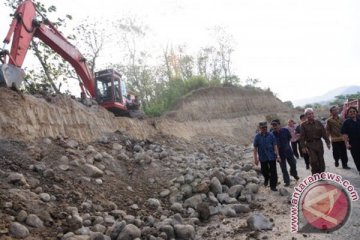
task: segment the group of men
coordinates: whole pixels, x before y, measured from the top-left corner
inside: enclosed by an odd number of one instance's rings
[[[292,175],[297,181],[299,178],[296,168],[296,162],[295,157],[300,158],[297,149],[299,147],[300,156],[304,158],[307,170],[311,167],[312,174],[320,173],[325,171],[324,149],[322,140],[323,138],[329,150],[332,147],[336,168],[339,166],[339,159],[344,169],[349,169],[348,164],[347,149],[349,149],[354,160],[357,169],[360,174],[360,119],[356,108],[350,107],[347,111],[348,118],[345,120],[340,117],[338,108],[335,106],[330,108],[330,116],[327,120],[326,127],[318,120],[316,120],[313,109],[309,108],[305,109],[304,114],[300,115],[300,123],[297,127],[294,122],[290,119],[287,127],[282,128],[278,119],[272,120],[271,123],[272,128],[269,132],[267,122],[259,122],[259,130],[254,139],[254,159],[255,165],[260,165],[262,173],[264,177],[264,185],[268,186],[270,182],[271,191],[277,191],[277,167],[276,162],[279,162],[281,169],[285,186],[290,186],[290,177]],[[287,163],[290,167],[290,175],[287,169]]]

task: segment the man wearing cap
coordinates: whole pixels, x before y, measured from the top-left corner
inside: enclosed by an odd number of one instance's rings
[[[328,149],[330,149],[330,141],[326,133],[325,128],[321,122],[315,119],[314,112],[312,108],[306,108],[304,112],[307,119],[304,123],[301,124],[300,135],[300,145],[303,152],[309,154],[312,174],[324,172],[325,170],[324,151],[323,144],[321,139],[323,138],[327,145]]]
[[[289,130],[286,128],[281,128],[279,119],[274,119],[271,123],[273,129],[273,133],[277,140],[278,148],[281,161],[280,162],[283,178],[286,187],[290,185],[290,177],[287,168],[287,163],[289,164],[290,168],[290,175],[294,177],[297,181],[299,179],[296,168],[296,161],[294,157],[293,152],[290,146],[290,141],[292,137]]]
[[[339,159],[341,159],[343,169],[350,169],[347,164],[348,162],[347,150],[346,147],[345,142],[341,133],[341,128],[343,123],[343,119],[339,117],[339,111],[337,107],[333,105],[330,109],[330,117],[327,119],[326,124],[326,130],[331,139],[333,157],[335,161],[335,166],[338,167],[339,165]]]
[[[260,161],[261,171],[264,177],[264,185],[266,186],[270,183],[270,187],[272,191],[277,191],[276,187],[277,183],[277,175],[276,160],[280,161],[279,157],[276,139],[274,135],[267,130],[267,122],[259,122],[259,133],[256,134],[253,145],[254,149],[253,155],[255,164],[257,167]]]

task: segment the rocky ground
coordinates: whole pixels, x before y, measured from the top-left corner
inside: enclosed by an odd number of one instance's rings
[[[7,140],[0,140],[1,193],[0,198],[0,239],[100,239],[285,239],[330,239],[331,235],[301,234],[289,234],[289,197],[295,182],[288,189],[279,184],[279,192],[273,192],[263,186],[259,171],[252,163],[251,150],[238,145],[224,144],[213,139],[204,139],[196,144],[174,138],[160,137],[151,141],[138,141],[118,132],[103,137],[89,144],[83,144],[71,139],[53,139],[47,138],[34,142],[23,142]],[[301,177],[309,174],[303,167],[304,163],[298,162]],[[356,225],[352,225],[352,233],[357,230]]]

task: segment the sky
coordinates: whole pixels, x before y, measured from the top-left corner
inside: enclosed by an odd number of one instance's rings
[[[64,0],[60,1],[52,0],[43,0],[46,5],[54,4],[59,14],[63,13],[73,15],[73,25],[90,16],[95,19],[113,19],[128,15],[135,15],[150,27],[153,37],[149,39],[159,44],[185,44],[190,48],[199,48],[212,41],[208,29],[214,26],[222,26],[234,38],[233,70],[244,82],[247,77],[260,79],[260,87],[269,88],[283,101],[295,101],[299,99],[315,97],[335,88],[347,85],[360,85],[359,61],[360,57],[360,1],[354,0],[217,0],[103,0],[99,1],[79,0]],[[4,27],[0,27],[0,38],[6,34],[7,27],[11,20],[7,13],[3,14],[4,7],[1,8],[0,21]]]

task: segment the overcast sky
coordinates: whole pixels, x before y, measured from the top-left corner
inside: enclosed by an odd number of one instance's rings
[[[257,78],[261,80],[260,87],[269,87],[284,101],[318,96],[334,88],[346,85],[359,85],[360,81],[359,61],[360,57],[360,1],[354,0],[227,0],[105,0],[98,1],[79,0],[43,0],[47,5],[52,4],[56,5],[59,13],[67,13],[73,16],[75,24],[88,16],[92,16],[98,19],[112,18],[130,14],[134,14],[151,28],[157,42],[165,44],[171,42],[175,44],[187,43],[189,47],[197,47],[204,46],[210,40],[207,29],[215,25],[223,26],[234,38],[236,43],[233,56],[234,70],[244,81],[247,77]],[[0,18],[3,27],[0,28],[0,37],[5,36],[10,19],[7,14],[1,13]]]

